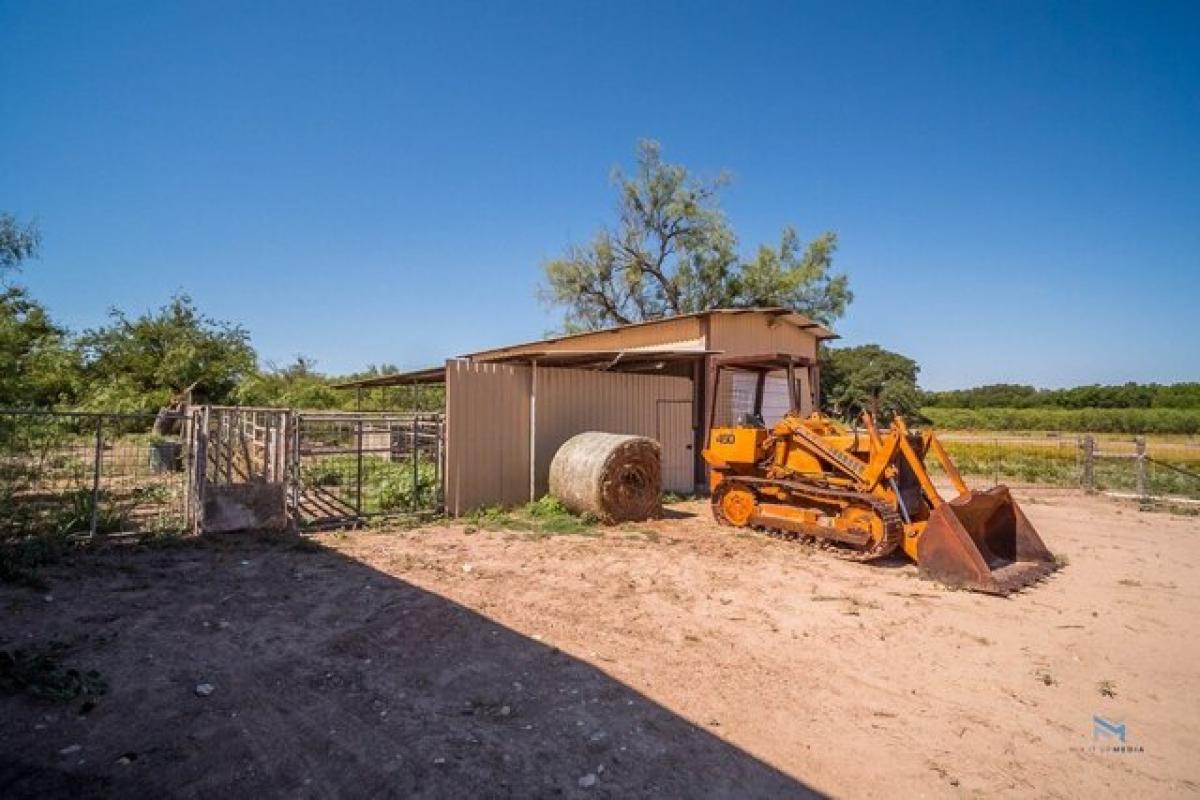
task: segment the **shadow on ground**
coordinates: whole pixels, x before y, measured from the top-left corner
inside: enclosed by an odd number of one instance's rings
[[[169,549],[114,548],[49,572],[53,600],[23,589],[0,585],[0,649],[54,639],[70,644],[70,662],[102,672],[111,689],[86,716],[79,704],[50,704],[21,696],[0,698],[0,796],[8,797],[543,797],[548,796],[817,797],[811,789],[575,657],[510,630],[454,602],[305,540],[230,536]],[[211,696],[197,696],[199,683],[213,684]]]

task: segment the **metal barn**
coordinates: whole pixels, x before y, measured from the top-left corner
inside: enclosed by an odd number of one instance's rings
[[[664,490],[685,495],[705,486],[705,466],[700,453],[707,436],[709,398],[716,391],[722,404],[735,408],[754,392],[751,386],[714,386],[715,364],[722,358],[787,355],[798,366],[815,365],[820,342],[837,336],[803,315],[781,308],[715,310],[479,351],[449,360],[441,367],[345,383],[343,389],[444,383],[446,392],[445,508],[455,516],[485,505],[522,503],[546,493],[550,461],[561,444],[577,433],[590,430],[650,436],[662,444]],[[781,375],[768,378],[763,414],[769,424],[787,410],[787,382]],[[816,386],[809,385],[808,371],[798,370],[802,411],[809,413],[818,401]]]

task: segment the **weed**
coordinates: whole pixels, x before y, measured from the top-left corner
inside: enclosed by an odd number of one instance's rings
[[[415,479],[412,461],[392,462],[376,456],[364,456],[361,462],[356,455],[338,455],[324,458],[302,465],[301,476],[305,484],[335,490],[357,499],[360,478],[362,506],[368,512],[402,511],[434,507],[437,497],[438,486],[436,465],[432,461],[418,458]]]
[[[46,644],[11,650],[0,651],[0,694],[7,695],[28,694],[37,698],[55,701],[68,701],[83,695],[99,696],[107,692],[107,684],[96,670],[82,672],[76,668],[64,668],[60,661],[70,648],[62,642],[53,641]]]
[[[1130,587],[1141,587],[1142,585],[1140,581],[1134,579],[1130,579],[1126,578],[1118,581],[1119,585]]]
[[[1115,698],[1116,696],[1115,684],[1110,680],[1101,680],[1098,684],[1098,690],[1101,695],[1108,698]]]
[[[1046,686],[1052,686],[1057,685],[1058,681],[1048,670],[1040,669],[1035,672],[1036,678]]]

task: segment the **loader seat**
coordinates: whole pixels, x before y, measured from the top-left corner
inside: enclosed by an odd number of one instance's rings
[[[765,422],[760,414],[756,414],[752,412],[747,412],[739,415],[737,419],[737,427],[746,428],[766,428]]]

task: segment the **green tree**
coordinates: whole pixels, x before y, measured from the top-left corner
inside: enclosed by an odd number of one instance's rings
[[[44,307],[31,298],[23,287],[1,287],[0,292],[0,407],[47,407],[72,404],[79,388],[79,362],[69,342],[68,333],[52,322]]]
[[[309,409],[327,409],[339,407],[345,393],[331,388],[329,380],[315,369],[315,361],[298,355],[292,363],[280,368],[269,365],[265,370],[258,370],[244,378],[233,391],[233,399],[239,405]]]
[[[78,386],[78,362],[69,346],[67,331],[54,324],[44,307],[33,299],[25,288],[7,284],[8,275],[20,271],[24,262],[37,257],[42,236],[33,222],[22,226],[12,214],[0,213],[0,407],[43,407],[71,403]]]
[[[22,263],[36,256],[41,245],[41,235],[36,223],[31,222],[22,226],[12,214],[3,211],[0,215],[0,278],[5,278],[9,272],[19,271]]]
[[[177,295],[159,309],[132,319],[118,309],[109,310],[110,324],[84,332],[79,339],[85,374],[90,383],[86,406],[99,409],[130,411],[161,407],[180,391],[193,386],[197,401],[221,404],[231,402],[235,388],[241,380],[255,372],[256,358],[246,330],[241,326],[214,320],[201,314],[187,295]]]
[[[588,245],[570,245],[563,257],[544,263],[545,281],[539,293],[547,304],[564,307],[566,329],[585,330],[725,307],[785,306],[827,324],[841,316],[852,297],[846,276],[831,274],[837,236],[828,232],[804,246],[793,228],[785,228],[778,247],[763,245],[748,262],[737,255],[737,239],[720,208],[719,192],[730,180],[724,174],[711,181],[696,178],[683,166],[665,163],[659,143],[643,140],[638,147],[636,170],[631,177],[616,169],[612,178],[619,195],[617,225],[600,230]]]
[[[821,368],[821,386],[824,403],[832,412],[847,419],[856,419],[864,411],[870,411],[879,422],[886,423],[896,416],[913,419],[920,419],[921,393],[917,386],[919,367],[914,360],[876,345],[870,344],[857,347],[825,348],[822,353]]]

